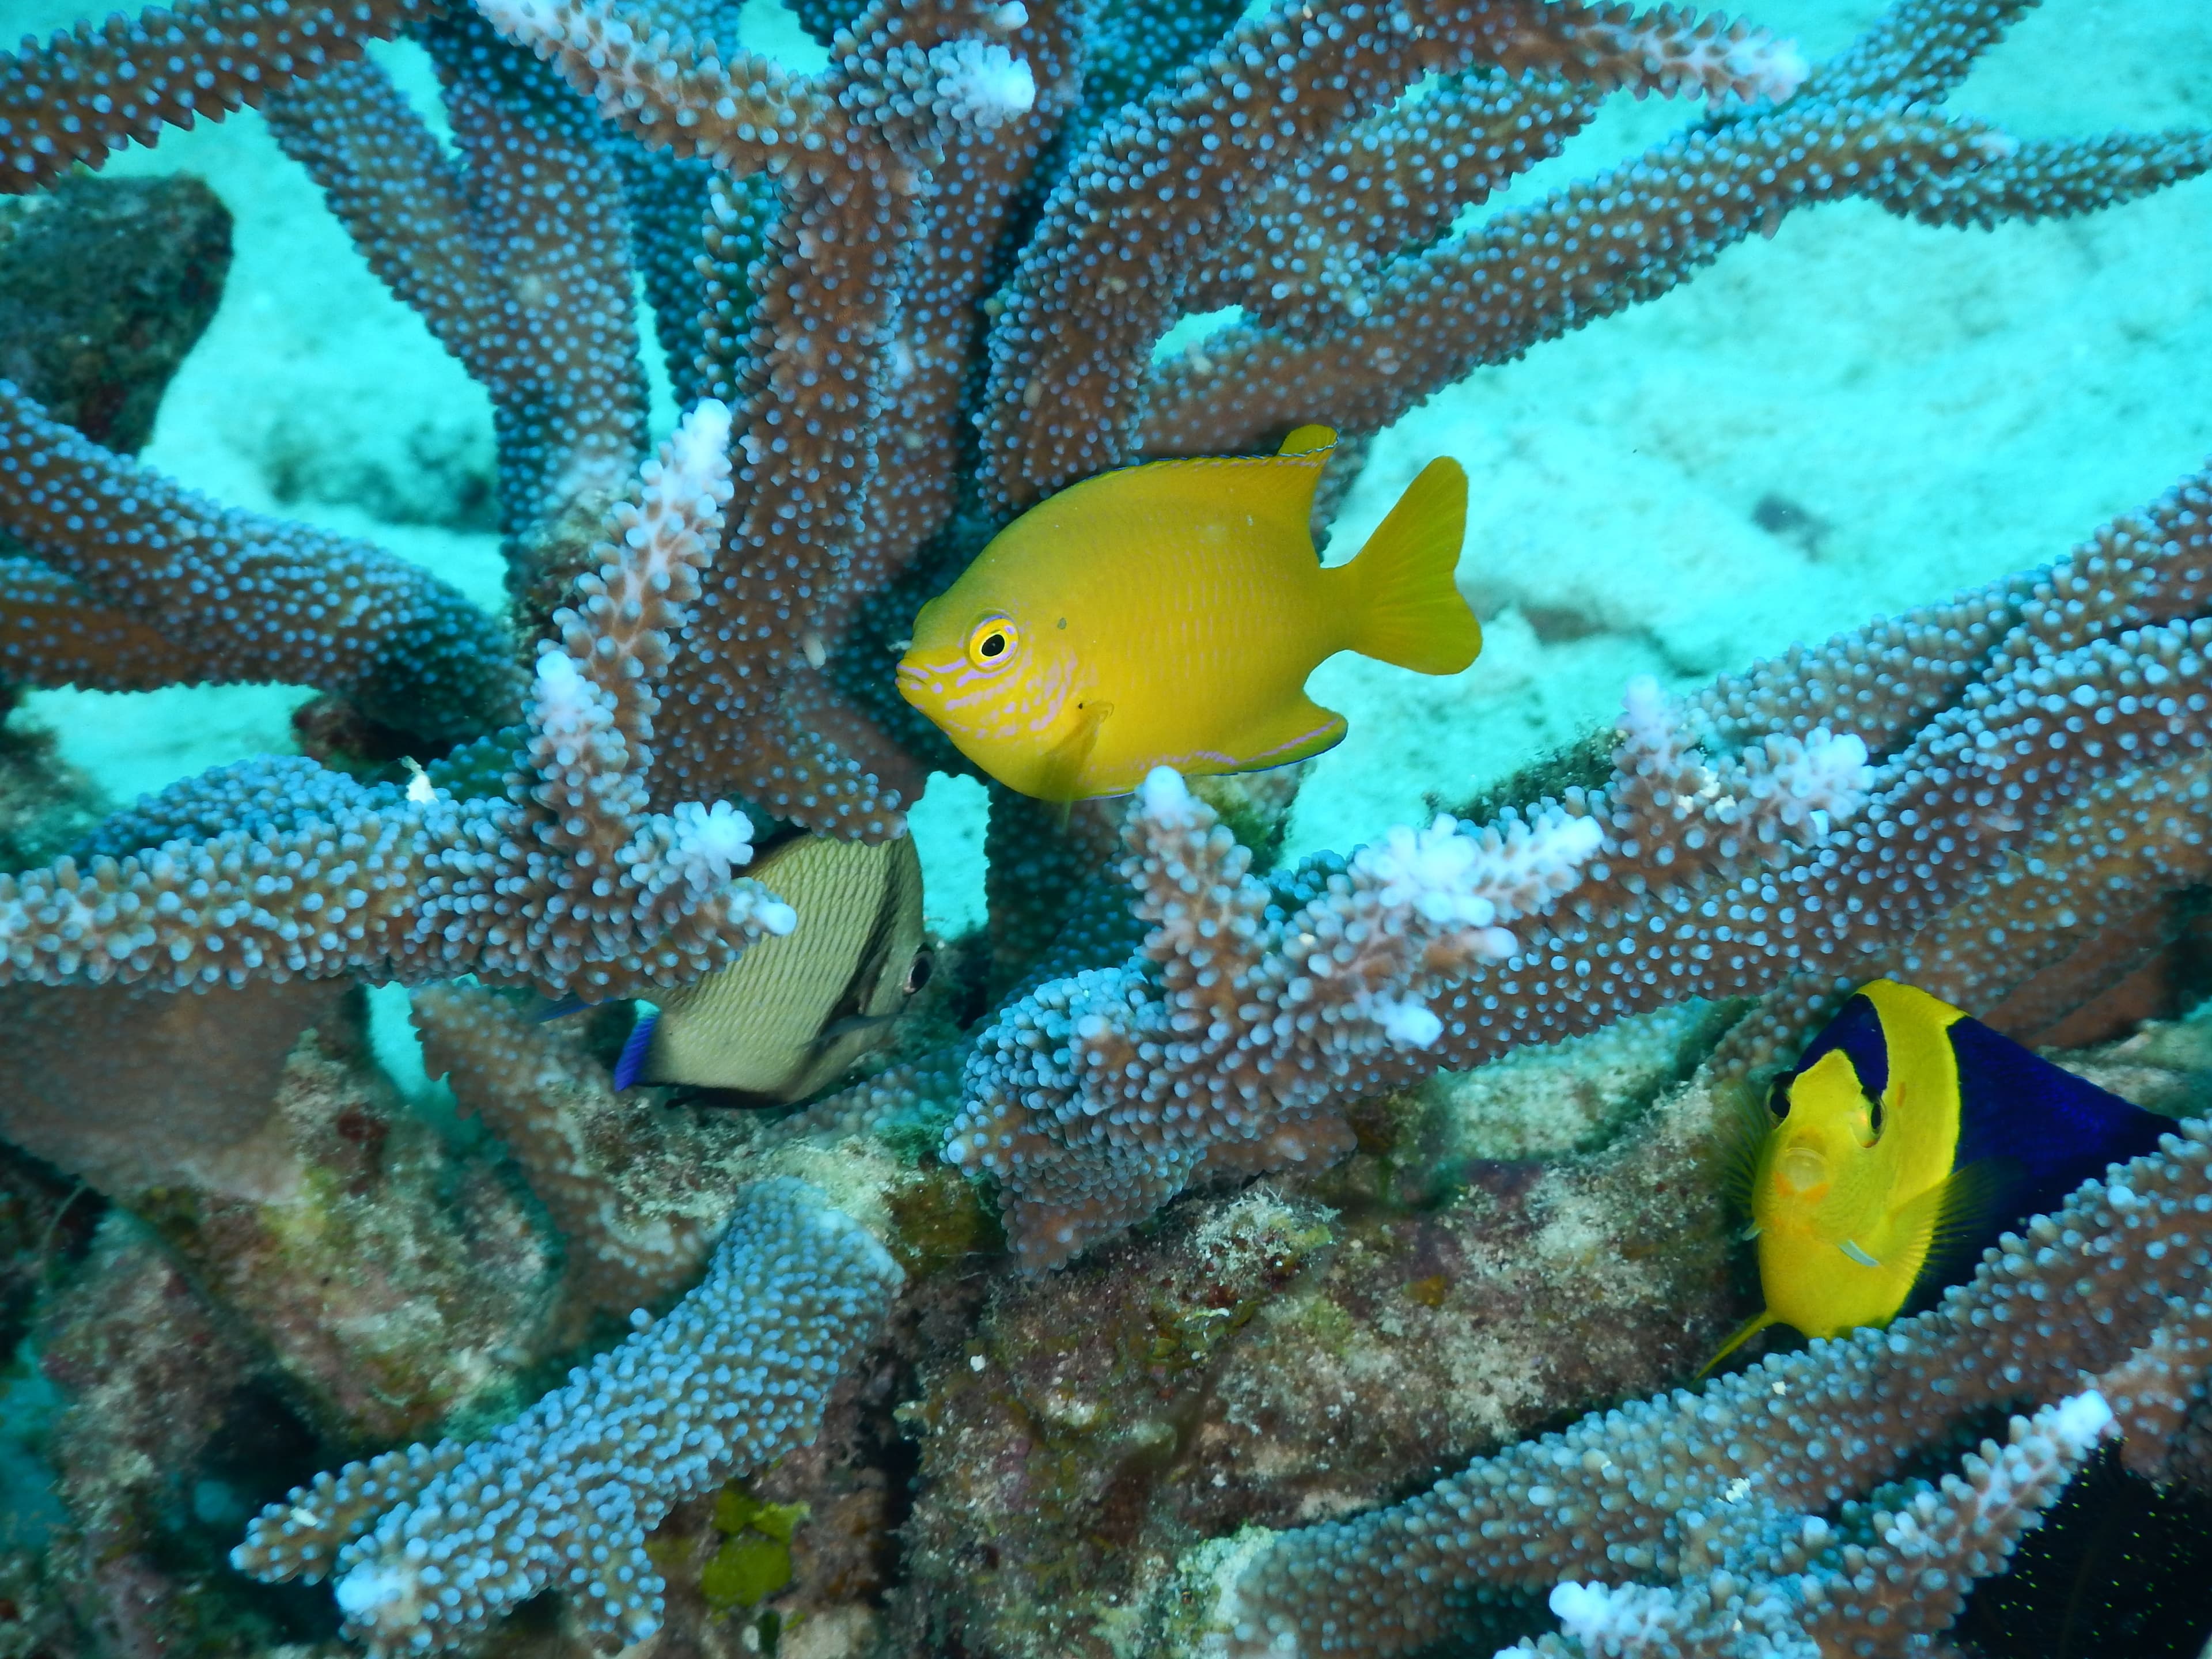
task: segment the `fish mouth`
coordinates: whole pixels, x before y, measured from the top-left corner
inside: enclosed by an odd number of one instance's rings
[[[902,661],[896,669],[896,687],[903,699],[918,707],[921,697],[933,690],[933,678],[922,666]]]

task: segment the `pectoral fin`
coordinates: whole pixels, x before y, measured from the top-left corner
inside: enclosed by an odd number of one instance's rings
[[[1038,798],[1069,806],[1079,797],[1081,777],[1097,745],[1102,725],[1114,712],[1113,703],[1097,700],[1081,708],[1077,726],[1048,751],[1035,793]]]

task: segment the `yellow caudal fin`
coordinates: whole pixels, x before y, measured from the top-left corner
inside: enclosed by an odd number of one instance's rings
[[[1778,1322],[1772,1313],[1765,1310],[1737,1328],[1698,1371],[1694,1380],[1701,1380],[1711,1373],[1729,1356],[1758,1333]]]
[[[1340,578],[1349,587],[1346,598],[1353,618],[1350,648],[1371,658],[1429,674],[1455,674],[1472,664],[1481,648],[1481,629],[1455,583],[1455,573],[1464,535],[1467,487],[1463,469],[1449,458],[1431,462],[1413,483]]]

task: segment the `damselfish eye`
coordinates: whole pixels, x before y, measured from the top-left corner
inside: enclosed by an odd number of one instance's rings
[[[971,632],[967,643],[967,658],[975,667],[988,670],[1001,667],[1011,659],[1018,644],[1018,632],[1011,619],[1000,616],[984,618]]]
[[[911,997],[928,982],[933,970],[933,954],[928,948],[918,950],[909,964],[903,981],[903,992]]]

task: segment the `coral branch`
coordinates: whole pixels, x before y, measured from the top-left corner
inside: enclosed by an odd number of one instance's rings
[[[391,38],[428,9],[420,0],[339,0],[338,4],[295,6],[283,0],[186,0],[174,9],[150,8],[135,20],[114,14],[97,27],[85,21],[16,54],[0,54],[0,134],[9,154],[0,173],[0,191],[18,193],[40,188],[76,163],[96,167],[128,143],[152,143],[166,126],[190,127],[196,118],[215,121],[331,65],[358,59],[367,41]]]
[[[1818,1519],[1845,1494],[1868,1492],[1919,1449],[1942,1443],[1961,1418],[1990,1407],[2063,1401],[2091,1376],[2123,1365],[2141,1375],[2145,1348],[2166,1347],[2172,1289],[2201,1272],[2212,1243],[2212,1127],[2188,1123],[2160,1149],[2081,1188],[2061,1211],[2002,1239],[1967,1285],[1949,1290],[1937,1310],[1756,1364],[1705,1388],[1638,1402],[1484,1459],[1397,1508],[1285,1534],[1253,1553],[1224,1600],[1221,1620],[1234,1653],[1386,1656],[1418,1649],[1453,1628],[1455,1600],[1477,1583],[1547,1590],[1566,1580],[1679,1577],[1699,1609],[1667,1592],[1570,1595],[1578,1618],[1709,1612],[1716,1634],[1747,1607],[1838,1644],[1898,1616],[1917,1583],[1925,1593],[1919,1627],[1940,1631],[1956,1613],[1966,1580],[1995,1571],[2022,1524],[2103,1431],[2111,1412],[2075,1399],[2016,1428],[2006,1451],[1985,1448],[1969,1482],[1918,1488],[1894,1510],[1847,1511],[1839,1534]],[[1710,1550],[1696,1530],[1747,1498],[1765,1515]],[[1809,1572],[1832,1599],[1802,1596],[1792,1577]],[[2054,1304],[2075,1310],[2063,1320],[2037,1311]]]
[[[174,839],[119,859],[96,854],[82,873],[73,860],[0,880],[0,981],[149,981],[172,986],[349,973],[418,981],[473,972],[489,980],[617,995],[648,985],[674,985],[727,964],[749,939],[792,927],[790,909],[732,872],[750,857],[748,821],[727,805],[682,804],[670,815],[642,813],[649,721],[657,703],[647,663],[660,664],[694,575],[709,560],[726,490],[726,410],[709,403],[694,410],[643,480],[641,503],[614,515],[602,574],[580,589],[587,608],[610,591],[629,593],[630,568],[651,572],[650,603],[608,614],[605,635],[568,626],[572,647],[544,646],[528,704],[527,770],[511,775],[506,799],[458,802],[441,792],[361,786],[317,769],[308,787],[270,808],[255,808],[270,775],[257,767],[186,785],[177,800],[140,809],[140,823],[228,826],[204,839]]]
[[[525,1599],[556,1585],[574,1597],[588,1629],[625,1644],[643,1640],[660,1626],[663,1583],[643,1537],[677,1503],[812,1438],[830,1387],[872,1333],[903,1274],[879,1243],[802,1182],[778,1179],[747,1188],[703,1283],[658,1322],[640,1317],[640,1330],[485,1441],[392,1454],[322,1477],[264,1510],[232,1558],[238,1569],[269,1580],[331,1577],[347,1632],[379,1656],[451,1647]]]
[[[83,652],[102,634],[118,653],[149,630],[193,667],[184,677],[226,683],[277,681],[344,693],[380,720],[434,738],[479,732],[513,690],[502,630],[460,595],[423,569],[367,544],[214,504],[147,467],[110,453],[53,421],[9,383],[0,380],[0,523],[117,620],[95,632],[73,630],[72,650]],[[117,688],[128,684],[121,658],[101,653],[84,683]],[[70,675],[67,659],[48,655],[39,678],[53,684]],[[46,582],[39,603],[62,604],[63,591]]]

